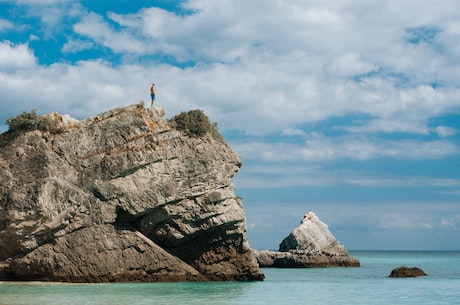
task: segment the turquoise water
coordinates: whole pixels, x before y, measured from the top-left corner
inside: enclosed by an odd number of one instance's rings
[[[22,283],[0,282],[0,305],[21,304],[127,304],[131,305],[146,304],[316,304],[437,304],[460,304],[460,252],[371,251],[350,251],[352,256],[359,258],[362,266],[358,268],[292,269],[262,269],[267,278],[263,282],[173,283],[136,283],[90,284]],[[401,265],[416,266],[423,269],[430,276],[415,278],[393,279],[387,277],[392,269]]]

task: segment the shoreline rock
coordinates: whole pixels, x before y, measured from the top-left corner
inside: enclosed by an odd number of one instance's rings
[[[78,282],[141,281],[191,281],[262,280],[264,276],[260,270],[247,240],[245,218],[242,201],[234,192],[233,176],[241,166],[241,159],[228,145],[208,134],[198,137],[188,136],[172,127],[162,117],[165,112],[158,108],[146,108],[140,103],[107,111],[82,121],[59,125],[59,131],[38,130],[14,130],[0,135],[0,280],[32,280]],[[59,115],[53,113],[52,117],[60,119]]]

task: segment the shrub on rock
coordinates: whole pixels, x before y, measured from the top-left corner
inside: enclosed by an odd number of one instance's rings
[[[188,136],[193,137],[201,137],[208,133],[216,140],[220,142],[224,143],[224,139],[218,130],[217,123],[211,123],[209,119],[203,111],[204,110],[197,109],[186,112],[182,112],[169,120],[168,119],[168,123],[174,128],[184,133]]]

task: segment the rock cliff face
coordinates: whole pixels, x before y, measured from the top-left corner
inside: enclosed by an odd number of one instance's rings
[[[233,177],[241,165],[240,157],[225,144],[216,140],[208,134],[199,138],[189,137],[171,127],[163,118],[161,109],[145,109],[142,103],[105,112],[81,122],[64,121],[56,114],[52,118],[60,120],[62,130],[58,133],[36,130],[8,132],[0,135],[0,280],[36,280],[82,282],[131,281],[153,281],[262,280],[263,276],[247,241],[245,231],[245,216],[241,200],[234,193]]]
[[[306,213],[299,226],[294,229],[281,243],[279,247],[279,252],[267,250],[255,250],[258,262],[261,267],[285,267],[289,268],[296,267],[321,267],[338,266],[355,267],[360,266],[360,262],[355,258],[348,256],[348,250],[338,242],[329,230],[327,225],[321,221],[312,211]]]

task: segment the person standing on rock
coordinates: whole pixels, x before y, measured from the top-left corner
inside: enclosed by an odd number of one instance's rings
[[[155,85],[153,82],[151,88],[150,86],[151,102],[151,107],[153,107],[155,100]]]

